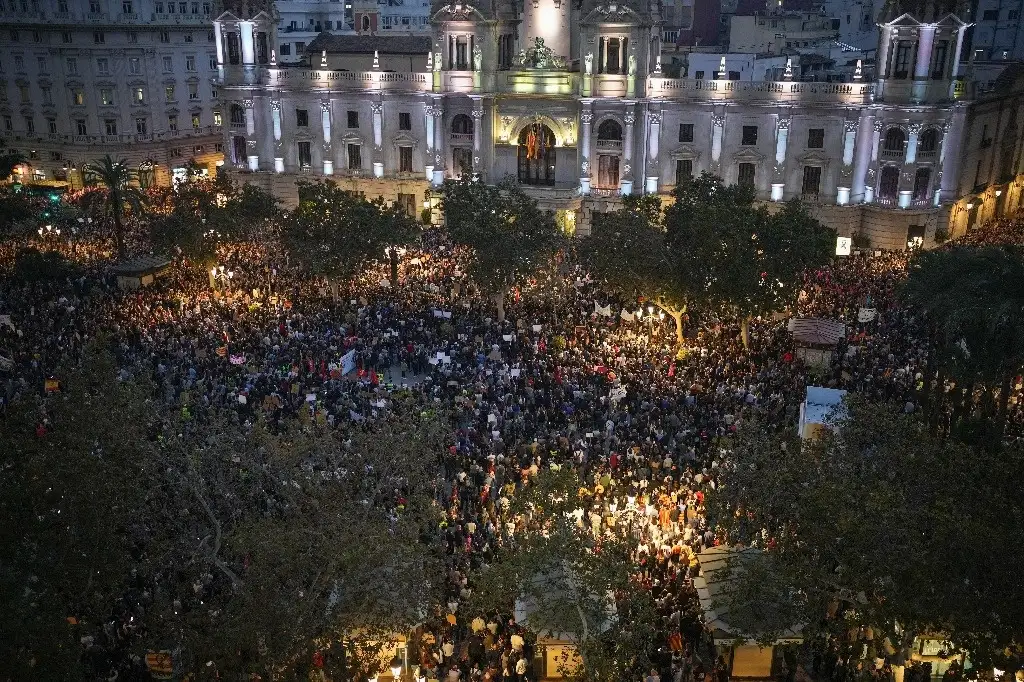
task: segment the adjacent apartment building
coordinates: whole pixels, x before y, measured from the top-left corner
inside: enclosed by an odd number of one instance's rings
[[[142,185],[166,184],[192,160],[211,174],[222,161],[222,116],[217,83],[217,49],[212,21],[223,10],[215,0],[0,0],[0,135],[6,147],[23,152],[30,161],[18,171],[25,181],[47,182],[60,181],[79,189],[93,180],[82,170],[88,163],[107,154],[124,158],[137,170]]]

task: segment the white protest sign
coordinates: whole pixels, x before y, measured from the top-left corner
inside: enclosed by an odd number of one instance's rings
[[[864,323],[872,321],[877,317],[877,310],[873,308],[860,308],[858,312],[858,322]]]
[[[347,374],[355,369],[355,350],[353,349],[342,356],[341,361],[342,375]]]
[[[848,256],[851,254],[852,244],[852,238],[848,237],[838,237],[836,245],[836,255],[843,256]]]

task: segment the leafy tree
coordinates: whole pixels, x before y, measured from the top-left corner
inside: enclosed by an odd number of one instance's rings
[[[420,227],[396,204],[390,205],[382,198],[370,201],[354,193],[341,189],[331,181],[303,182],[299,184],[300,204],[285,220],[282,229],[282,238],[287,249],[309,272],[337,280],[351,278],[365,261],[386,257],[390,260],[392,282],[397,283],[398,248],[413,243],[420,235]]]
[[[744,344],[748,343],[748,327],[750,319],[778,311],[794,301],[802,273],[807,269],[827,263],[833,253],[836,233],[811,217],[798,201],[789,202],[773,214],[766,207],[754,205],[754,190],[737,185],[724,186],[720,178],[705,173],[694,180],[680,184],[674,192],[675,201],[664,211],[668,245],[682,260],[681,272],[687,279],[686,289],[692,298],[714,307],[720,306],[735,313],[740,320]]]
[[[683,319],[688,307],[688,293],[685,280],[680,271],[678,252],[669,247],[661,220],[661,202],[654,195],[624,197],[624,207],[618,211],[595,214],[591,234],[580,242],[578,250],[582,260],[592,273],[625,296],[646,298],[670,315],[675,323],[676,337],[679,344],[683,343]]]
[[[628,536],[610,535],[595,540],[587,523],[578,523],[574,512],[585,510],[586,504],[579,494],[582,483],[574,471],[543,471],[535,482],[516,493],[509,510],[518,526],[515,536],[499,549],[494,562],[484,568],[474,581],[470,608],[480,613],[516,612],[534,634],[566,638],[576,646],[582,665],[569,673],[577,680],[628,680],[650,668],[649,656],[655,646],[656,615],[650,593],[632,574],[634,542]]]
[[[469,267],[469,274],[480,289],[495,299],[499,321],[504,319],[504,299],[511,288],[549,263],[564,243],[564,235],[559,231],[551,214],[541,211],[533,200],[512,180],[493,186],[465,177],[455,180],[447,180],[442,187],[441,208],[447,228],[454,243],[473,249],[473,257]]]
[[[9,521],[0,532],[0,590],[6,606],[0,618],[0,668],[20,679],[64,679],[79,673],[105,677],[131,667],[129,656],[152,648],[174,650],[180,671],[270,673],[307,663],[314,640],[345,638],[363,651],[420,621],[427,605],[436,602],[433,579],[439,572],[431,529],[438,527],[432,504],[434,466],[446,435],[437,418],[398,402],[367,426],[342,427],[340,431],[285,422],[284,435],[273,435],[260,425],[247,429],[215,416],[197,426],[186,408],[180,416],[165,414],[151,398],[154,389],[144,381],[120,378],[114,358],[101,343],[89,347],[81,365],[60,371],[61,393],[11,406],[3,421],[5,444],[0,482],[0,510]],[[93,639],[82,656],[81,637]],[[35,429],[47,417],[46,431]]]
[[[5,607],[0,614],[0,668],[15,679],[66,679],[78,665],[80,636],[95,636],[114,611],[129,582],[138,523],[144,515],[151,478],[160,474],[143,454],[152,412],[145,385],[117,382],[113,357],[96,346],[90,348],[79,367],[59,375],[62,390],[45,401],[31,397],[12,406],[3,421],[4,446],[2,457],[4,474],[0,479],[0,512],[5,520],[0,533],[0,589]],[[48,426],[36,433],[45,418]]]
[[[989,447],[998,448],[1003,440],[1013,379],[1024,367],[1024,297],[1018,284],[1024,276],[1024,250],[1017,246],[979,248],[954,246],[948,249],[921,252],[914,257],[901,295],[908,304],[923,311],[928,319],[932,340],[932,360],[929,364],[938,385],[934,395],[929,395],[930,407],[935,414],[949,407],[943,404],[945,377],[953,378],[957,384],[957,416],[964,418],[967,404],[977,385],[985,388],[982,406],[985,415],[996,415],[985,435]],[[998,403],[993,399],[998,392]]]
[[[1018,536],[1024,513],[1016,483],[1024,474],[1024,459],[1018,445],[1009,458],[928,435],[924,425],[898,405],[849,400],[847,416],[838,416],[836,429],[820,440],[800,441],[792,430],[779,433],[755,423],[739,431],[721,487],[709,497],[709,512],[729,540],[763,549],[758,561],[746,562],[742,571],[733,566],[734,588],[724,600],[731,624],[747,632],[758,632],[768,642],[794,624],[804,624],[805,638],[822,631],[841,633],[864,623],[883,635],[897,651],[919,633],[942,633],[980,665],[1007,663],[1004,650],[1008,647],[1021,651],[1024,595],[1016,568],[1024,557]],[[897,625],[906,631],[910,639],[897,637]],[[881,653],[883,636],[876,636],[875,643]]]
[[[135,216],[142,216],[146,198],[136,183],[137,173],[129,167],[123,159],[114,160],[109,154],[87,166],[85,171],[95,174],[96,178],[106,189],[105,193],[91,195],[102,202],[96,208],[104,215],[111,218],[116,249],[119,258],[126,255],[124,233],[124,210],[129,208]]]
[[[27,161],[27,157],[23,154],[17,151],[9,150],[0,146],[0,181],[8,179],[13,173],[15,168]]]
[[[156,247],[180,252],[193,259],[203,262],[212,260],[219,244],[258,236],[259,229],[268,222],[276,220],[280,215],[277,199],[259,187],[248,185],[238,188],[225,174],[210,179],[194,173],[189,175],[158,199],[162,211],[150,220],[151,240]]]

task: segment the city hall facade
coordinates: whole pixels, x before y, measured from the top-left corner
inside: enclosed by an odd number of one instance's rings
[[[994,214],[1016,208],[1020,192],[1021,143],[1016,120],[1022,102],[1015,95],[995,97],[978,110],[962,72],[966,13],[961,7],[939,3],[890,5],[882,12],[876,65],[859,65],[849,83],[797,82],[789,73],[774,81],[729,81],[729,73],[701,73],[699,78],[665,78],[660,65],[660,20],[650,4],[526,0],[521,3],[435,5],[432,36],[321,35],[309,45],[308,59],[301,65],[279,65],[273,51],[275,23],[265,10],[226,12],[214,22],[224,127],[225,167],[243,181],[262,184],[291,204],[297,200],[296,180],[330,178],[345,188],[403,203],[413,215],[436,204],[435,188],[448,178],[470,173],[489,183],[513,176],[545,208],[556,211],[564,225],[586,234],[593,213],[615,209],[624,194],[653,193],[668,197],[678,181],[705,171],[753,187],[765,203],[800,198],[842,234],[861,234],[876,248],[902,248],[917,238],[931,243],[937,231],[954,234]]]

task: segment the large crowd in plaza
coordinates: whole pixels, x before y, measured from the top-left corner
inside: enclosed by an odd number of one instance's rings
[[[456,617],[427,622],[412,649],[428,679],[470,682],[536,681],[532,636],[507,618],[475,619],[459,610],[473,588],[473,574],[514,537],[516,521],[507,511],[509,498],[547,467],[575,467],[585,485],[576,521],[598,538],[630,525],[637,540],[634,559],[638,576],[652,590],[662,622],[661,663],[646,679],[681,682],[727,678],[725,662],[714,657],[697,614],[694,570],[701,551],[723,541],[703,502],[730,464],[728,435],[754,416],[781,429],[794,427],[809,378],[782,319],[754,320],[747,349],[733,320],[710,318],[687,320],[685,350],[677,353],[671,321],[647,312],[629,321],[619,314],[638,305],[611,295],[579,268],[564,266],[557,278],[527,283],[507,296],[505,321],[498,321],[492,301],[478,294],[464,273],[466,254],[430,231],[419,248],[406,252],[395,287],[383,266],[368,265],[362,276],[335,293],[327,283],[303,275],[280,251],[248,243],[223,247],[217,259],[234,277],[213,287],[206,271],[178,260],[156,286],[121,292],[100,258],[90,263],[88,245],[76,247],[85,273],[69,281],[0,280],[0,312],[11,320],[0,328],[0,347],[13,364],[0,378],[0,401],[5,407],[41,391],[45,380],[101,333],[114,335],[124,378],[141,371],[154,378],[161,401],[197,427],[218,414],[244,426],[263,418],[272,430],[297,419],[335,429],[373,418],[387,392],[403,388],[426,408],[443,404],[453,416],[451,447],[439,457],[436,501],[447,517],[439,531],[447,550],[446,613]],[[898,305],[893,291],[907,270],[906,253],[874,253],[844,258],[806,275],[794,314],[839,319],[848,327],[829,368],[814,382],[916,407],[927,349],[921,318]],[[886,680],[890,670],[865,664],[851,646],[809,673],[817,678]],[[1012,415],[1007,436],[1020,438],[1024,423],[1019,410]],[[354,350],[355,371],[342,376],[342,357]],[[879,314],[870,322],[858,322],[858,310],[867,305]],[[51,427],[42,414],[40,437]]]

